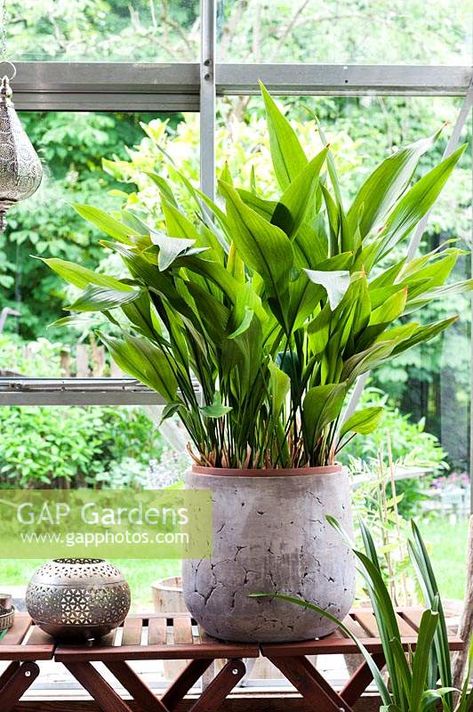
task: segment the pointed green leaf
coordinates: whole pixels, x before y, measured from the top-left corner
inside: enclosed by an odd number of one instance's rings
[[[82,295],[69,306],[65,308],[71,311],[78,311],[82,312],[93,311],[98,311],[102,312],[122,306],[136,300],[140,295],[140,290],[135,290],[129,291],[117,290],[101,287],[90,287],[84,291]]]
[[[311,281],[315,284],[321,285],[326,291],[331,310],[334,311],[343,298],[350,285],[350,272],[343,270],[324,271],[304,269],[305,272]]]
[[[384,408],[379,406],[371,406],[359,410],[347,419],[340,430],[340,437],[343,437],[346,433],[351,432],[362,434],[368,434],[374,431],[378,426],[383,415]]]
[[[346,394],[347,387],[345,382],[316,386],[308,390],[303,402],[302,412],[304,429],[308,452],[311,453],[317,440],[325,426],[334,421],[340,414]]]
[[[105,233],[123,244],[132,245],[134,244],[130,236],[139,236],[139,233],[130,227],[120,222],[102,210],[91,205],[79,204],[72,205],[78,214],[89,222],[93,224]]]
[[[325,161],[328,149],[326,147],[314,158],[306,166],[285,190],[275,208],[270,221],[279,227],[291,238],[296,234],[310,210],[314,211],[315,203],[315,194],[320,171]]]
[[[371,231],[380,225],[396,201],[403,192],[411,179],[420,157],[433,146],[439,134],[416,142],[399,150],[380,164],[368,177],[359,190],[347,215],[348,223],[353,231],[359,219],[360,234],[362,239]]]
[[[268,364],[268,366],[270,373],[269,390],[272,403],[273,418],[277,419],[282,409],[291,386],[291,381],[289,376],[283,371],[271,360]]]
[[[150,234],[153,244],[159,247],[158,264],[158,269],[161,271],[165,271],[176,259],[178,257],[184,253],[195,244],[195,240],[191,239],[172,237],[167,236],[163,233],[152,230]]]
[[[269,93],[260,81],[260,86],[265,105],[272,160],[277,180],[283,190],[294,180],[307,164],[307,159],[296,134],[289,122],[282,113]]]
[[[412,231],[422,218],[430,209],[435,202],[466,148],[466,144],[459,148],[416,182],[405,194],[397,204],[387,219],[386,225],[382,232],[382,247],[380,251],[379,259],[386,254],[401,240]]]
[[[64,280],[73,285],[79,288],[84,289],[90,285],[96,285],[126,292],[133,292],[133,288],[129,285],[115,278],[86,268],[80,265],[57,258],[39,258]]]
[[[125,335],[120,339],[101,335],[101,339],[107,347],[118,366],[125,372],[153,390],[157,391],[167,401],[176,401],[177,383],[174,373],[165,355],[147,339]]]
[[[290,272],[293,265],[294,256],[291,242],[285,233],[277,227],[272,225],[250,208],[244,204],[235,190],[227,184],[220,183],[220,189],[226,199],[228,216],[234,226],[233,239],[239,252],[247,264],[262,276],[270,294],[277,298],[286,290]]]

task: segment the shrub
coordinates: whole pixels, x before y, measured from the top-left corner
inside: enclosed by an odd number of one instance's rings
[[[0,487],[7,488],[62,487],[71,488],[85,485],[103,487],[116,484],[116,478],[106,476],[108,472],[116,472],[120,464],[131,459],[137,463],[137,468],[142,470],[151,459],[159,459],[162,447],[161,437],[146,415],[140,408],[124,407],[119,409],[111,407],[10,407],[2,408],[2,436],[0,440]]]

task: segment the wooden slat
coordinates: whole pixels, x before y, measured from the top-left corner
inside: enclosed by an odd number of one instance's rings
[[[204,658],[221,659],[237,657],[246,658],[259,658],[259,648],[258,644],[222,643],[213,642],[213,644],[189,645],[131,645],[124,648],[120,646],[109,647],[57,646],[54,659],[60,662],[92,661],[137,660],[171,660],[199,659]]]
[[[165,618],[151,618],[148,623],[148,645],[165,645],[167,638],[167,622]]]
[[[0,642],[0,655],[4,646],[20,645],[29,629],[32,624],[31,618],[25,614],[16,614],[13,625],[7,632]]]
[[[356,621],[361,625],[366,632],[367,636],[373,638],[378,638],[379,634],[377,625],[375,617],[372,611],[363,609],[353,610],[353,616]]]
[[[124,646],[140,645],[141,641],[142,625],[142,618],[128,618],[124,623],[122,640],[121,645]]]
[[[358,638],[362,639],[366,638],[366,632],[363,628],[352,615],[348,615],[343,622],[346,627],[350,630],[350,632]]]
[[[173,627],[174,643],[178,645],[180,644],[193,646],[193,637],[192,632],[191,621],[190,616],[175,616],[173,623]]]
[[[262,654],[268,657],[277,657],[282,656],[287,657],[305,655],[340,654],[346,654],[359,653],[358,647],[351,639],[347,638],[332,636],[322,639],[311,640],[294,643],[284,643],[272,644],[266,643],[261,645]],[[382,652],[382,647],[378,638],[364,638],[363,643],[370,653],[375,653]]]
[[[417,630],[410,624],[408,620],[406,620],[397,613],[396,618],[401,636],[403,638],[413,638],[411,637],[417,638]]]
[[[417,631],[419,627],[423,612],[423,610],[418,608],[406,608],[399,611],[401,617]],[[448,638],[450,651],[455,651],[464,650],[465,644],[458,635],[449,635]]]
[[[401,615],[403,619],[405,619],[414,629],[417,632],[419,628],[422,616],[424,611],[418,608],[407,608],[402,610]]]
[[[31,629],[30,633],[25,641],[25,645],[30,646],[34,646],[38,645],[42,646],[47,645],[55,645],[54,640],[52,637],[40,629],[38,626],[34,625]]]

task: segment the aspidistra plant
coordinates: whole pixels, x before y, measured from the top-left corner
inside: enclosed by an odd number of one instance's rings
[[[58,259],[44,260],[54,271],[83,292],[68,308],[72,312],[101,312],[113,326],[102,337],[116,363],[126,372],[162,395],[166,402],[163,418],[177,414],[189,433],[194,460],[202,465],[235,468],[288,468],[333,464],[341,447],[355,433],[367,433],[378,425],[382,408],[369,407],[358,411],[342,424],[341,416],[348,393],[359,376],[411,347],[437,336],[458,317],[421,325],[411,314],[443,294],[469,290],[472,282],[446,283],[462,251],[448,245],[410,261],[389,258],[398,244],[406,240],[436,200],[464,150],[463,146],[413,183],[418,160],[432,147],[437,137],[426,138],[397,151],[380,164],[364,182],[348,210],[344,207],[330,145],[309,160],[292,127],[263,86],[272,162],[281,195],[275,200],[259,195],[255,179],[247,189],[235,186],[226,168],[219,182],[220,203],[211,201],[170,164],[171,181],[153,175],[166,229],[126,208],[112,216],[93,206],[75,206],[79,213],[109,235],[102,245],[120,255],[130,275],[122,280]],[[186,214],[175,198],[172,181],[186,190],[194,209]]]

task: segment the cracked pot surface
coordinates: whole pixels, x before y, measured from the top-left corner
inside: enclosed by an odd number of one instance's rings
[[[183,587],[185,602],[190,612],[210,635],[226,640],[248,642],[290,642],[328,635],[336,628],[331,622],[313,612],[282,601],[249,598],[250,593],[289,593],[314,603],[341,619],[348,613],[354,598],[355,571],[352,553],[340,535],[326,520],[326,515],[333,515],[348,534],[352,532],[351,491],[347,473],[339,467],[327,468],[312,468],[301,473],[284,476],[261,476],[221,475],[219,470],[209,470],[209,475],[191,471],[186,478],[189,488],[211,488],[213,505],[213,553],[211,559],[188,560],[183,563]]]

